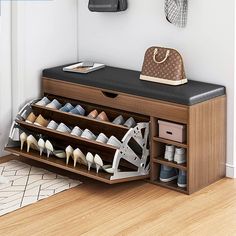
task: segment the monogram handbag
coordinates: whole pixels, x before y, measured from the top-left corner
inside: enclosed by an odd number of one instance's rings
[[[142,80],[150,81],[160,83],[171,85],[175,85],[173,86],[184,84],[188,82],[188,81],[185,74],[184,66],[182,57],[179,53],[179,52],[174,49],[157,47],[151,47],[146,51],[142,70],[140,78]]]
[[[114,12],[125,11],[128,7],[128,5],[127,0],[89,0],[89,2],[88,7],[90,11],[95,12]]]

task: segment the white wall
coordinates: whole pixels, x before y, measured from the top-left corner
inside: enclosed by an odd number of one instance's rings
[[[171,47],[175,48],[180,51],[184,58],[186,66],[186,71],[188,78],[201,81],[221,84],[227,86],[228,104],[228,134],[227,159],[228,167],[227,172],[228,176],[233,176],[233,168],[236,163],[233,153],[233,148],[235,143],[233,131],[234,111],[234,41],[234,0],[215,0],[205,0],[189,1],[189,13],[188,26],[184,29],[180,29],[168,23],[165,18],[164,13],[164,0],[160,1],[152,0],[147,1],[139,0],[129,0],[129,10],[121,13],[92,13],[87,10],[87,0],[80,0],[78,7],[79,12],[78,27],[78,47],[80,59],[88,59],[102,62],[108,65],[139,70],[141,70],[144,52],[149,46],[156,45]]]
[[[52,1],[13,1],[12,13],[13,51],[13,115],[17,112],[20,106],[26,101],[39,96],[40,92],[41,79],[40,79],[42,69],[66,63],[70,63],[77,60],[77,0],[54,0]]]
[[[233,141],[234,139],[233,147],[234,151],[233,149],[234,157],[234,162],[232,166],[233,167],[235,168],[231,168],[231,170],[234,169],[233,173],[231,174],[235,177],[233,178],[236,178],[236,120],[235,122],[236,118],[236,81],[234,81],[234,126],[233,128],[234,132],[234,136]],[[235,45],[236,45],[236,44],[236,3],[234,7],[235,11],[235,15],[234,18],[235,23],[234,27],[234,31]],[[234,68],[234,77],[236,80],[236,58],[234,62],[235,63]],[[234,46],[235,54],[235,59],[236,57],[236,46],[235,47]]]
[[[4,154],[3,153],[3,148],[6,143],[11,122],[11,1],[1,1],[0,28],[0,155]]]

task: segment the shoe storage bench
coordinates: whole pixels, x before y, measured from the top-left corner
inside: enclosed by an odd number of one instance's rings
[[[66,165],[63,160],[52,157],[48,158],[39,156],[39,152],[33,151],[29,153],[20,150],[18,146],[8,144],[6,150],[14,154],[22,156],[110,184],[119,183],[141,179],[148,179],[151,183],[187,194],[195,192],[224,177],[225,177],[226,147],[226,99],[225,90],[223,86],[193,81],[181,86],[174,87],[139,80],[139,72],[110,67],[85,75],[63,72],[63,66],[44,70],[42,80],[42,96],[46,96],[50,99],[55,99],[64,103],[69,102],[83,106],[88,112],[96,109],[100,112],[104,111],[109,115],[111,120],[122,114],[126,118],[132,117],[140,124],[149,124],[150,130],[146,151],[150,149],[150,154],[146,160],[142,160],[142,154],[131,161],[121,160],[121,165],[128,170],[133,170],[136,174],[126,177],[124,175],[114,179],[111,174],[100,171],[97,175],[96,171],[88,171],[86,166],[80,165],[74,168],[72,164]],[[46,118],[72,125],[77,125],[83,129],[88,128],[97,134],[103,132],[109,136],[115,135],[118,139],[122,140],[129,130],[127,127],[93,119],[83,116],[74,115],[49,108],[32,105],[32,109],[35,114],[41,114]],[[17,125],[33,133],[39,133],[52,138],[63,148],[69,145],[76,145],[83,151],[95,151],[103,156],[105,161],[110,162],[117,152],[117,148],[109,145],[62,133],[42,127],[37,127],[22,120],[17,120]],[[177,169],[186,171],[187,179],[187,186],[183,188],[178,187],[176,180],[166,183],[160,181],[160,171],[162,165],[173,167]],[[183,142],[178,142],[171,138],[164,138],[159,135],[160,121],[181,125],[185,138]],[[164,159],[165,148],[168,144],[185,149],[187,161],[183,165]],[[171,131],[166,133],[172,135]]]

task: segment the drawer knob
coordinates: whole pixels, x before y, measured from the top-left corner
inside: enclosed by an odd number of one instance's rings
[[[114,98],[118,97],[118,94],[113,93],[109,92],[102,91],[102,94],[107,97],[112,98]]]

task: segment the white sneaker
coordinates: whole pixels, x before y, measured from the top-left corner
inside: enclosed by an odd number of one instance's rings
[[[174,162],[178,163],[176,164],[181,164],[186,163],[186,157],[185,150],[184,148],[180,148],[176,147],[175,152],[174,158]]]
[[[169,161],[173,161],[174,160],[174,156],[175,148],[173,145],[166,145],[165,149],[165,153],[164,158],[165,159]]]

